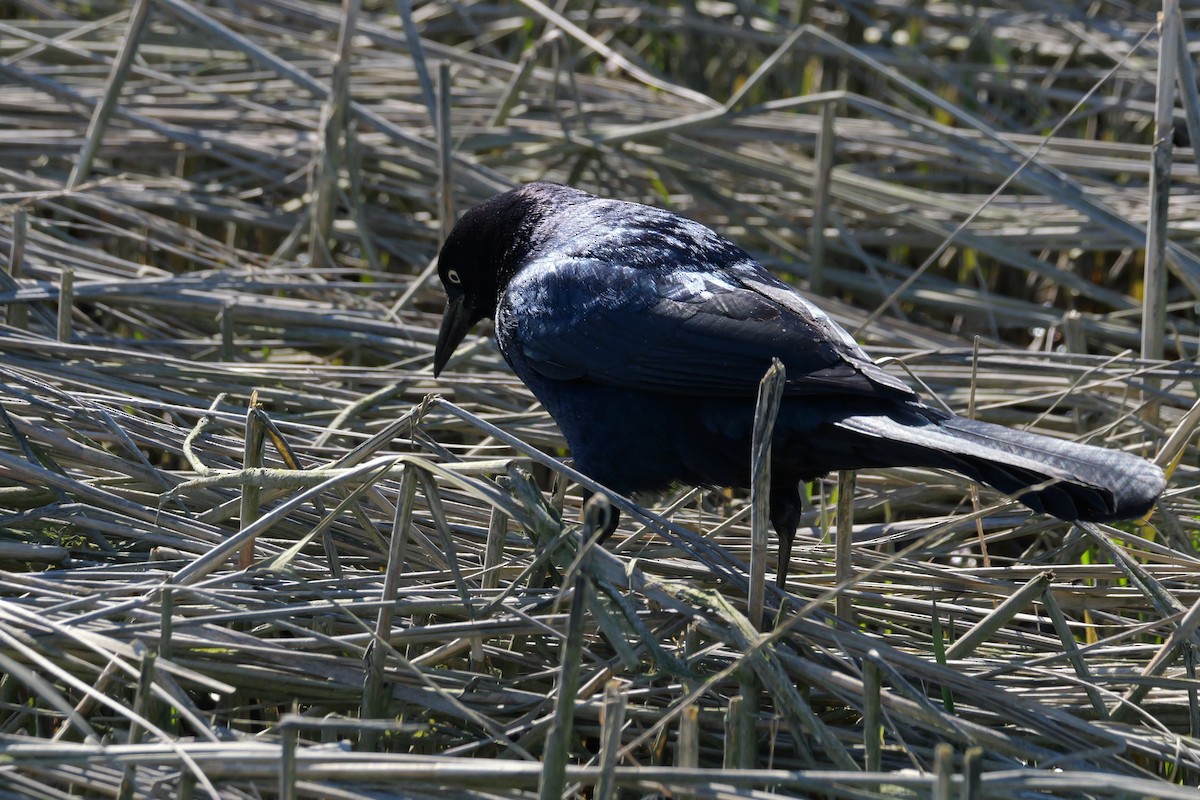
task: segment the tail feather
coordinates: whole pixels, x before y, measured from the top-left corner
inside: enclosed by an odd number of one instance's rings
[[[1135,518],[1146,514],[1164,489],[1164,472],[1152,463],[1131,454],[1067,441],[958,417],[933,418],[923,414],[918,424],[875,415],[846,417],[835,426],[856,434],[856,449],[866,465],[896,464],[949,468],[1019,499],[1030,507],[1065,520],[1104,521]]]

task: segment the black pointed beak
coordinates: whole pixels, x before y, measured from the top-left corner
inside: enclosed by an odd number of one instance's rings
[[[438,376],[468,332],[472,324],[471,318],[472,314],[463,294],[448,299],[440,327],[434,358],[434,377]]]

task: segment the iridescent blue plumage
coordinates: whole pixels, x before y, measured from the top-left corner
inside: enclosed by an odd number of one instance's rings
[[[1138,457],[958,418],[923,404],[909,387],[874,364],[840,327],[729,241],[704,226],[656,208],[600,198],[556,184],[535,183],[498,196],[467,212],[443,245],[438,267],[449,298],[435,359],[439,371],[475,320],[491,316],[502,355],[558,422],[580,470],[620,493],[664,488],[671,483],[746,486],[750,476],[750,439],[758,382],[775,357],[784,363],[787,381],[773,439],[771,517],[781,543],[780,581],[801,512],[797,484],[834,470],[906,465],[950,468],[1012,494],[1031,507],[1067,519],[1109,520],[1145,514],[1163,489],[1163,474]]]

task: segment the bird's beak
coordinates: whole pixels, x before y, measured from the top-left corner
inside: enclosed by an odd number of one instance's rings
[[[471,326],[471,309],[465,301],[464,294],[448,299],[440,327],[434,358],[434,377],[438,376],[468,332]]]

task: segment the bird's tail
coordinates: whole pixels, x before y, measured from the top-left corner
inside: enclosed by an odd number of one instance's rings
[[[882,416],[850,416],[834,424],[854,434],[864,460],[907,464],[952,469],[1014,497],[1030,507],[1065,520],[1081,520],[1099,522],[1140,517],[1147,513],[1163,490],[1165,482],[1163,471],[1148,461],[1127,453],[1086,445],[953,416],[930,418],[927,414],[918,426]]]

